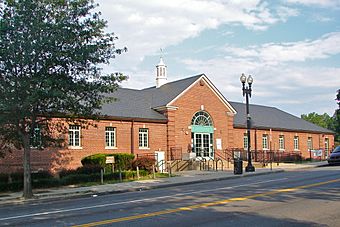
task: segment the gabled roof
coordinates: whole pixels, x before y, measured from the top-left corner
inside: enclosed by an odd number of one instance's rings
[[[165,106],[173,100],[180,94],[196,81],[202,76],[205,74],[201,74],[199,75],[198,75],[179,80],[167,83],[158,88],[154,87],[152,87],[141,90],[141,92],[144,96],[148,96],[151,101],[151,105],[154,109],[161,106]]]
[[[99,112],[103,116],[111,117],[120,118],[124,119],[129,118],[137,120],[139,119],[144,120],[148,119],[151,120],[165,121],[168,119],[164,116],[151,108],[151,100],[148,96],[143,94],[140,90],[129,89],[123,88],[119,88],[113,93],[108,95],[108,96],[116,98],[115,102],[109,103],[105,103]]]
[[[142,90],[119,88],[113,93],[108,95],[108,96],[116,98],[116,101],[109,103],[105,103],[100,111],[99,111],[101,115],[109,117],[120,118],[126,118],[146,120],[166,121],[168,119],[166,117],[155,110],[154,109],[161,106],[165,106],[180,94],[203,75],[203,74],[198,75],[168,83],[158,88],[154,87],[147,88]]]
[[[326,129],[311,123],[288,113],[273,107],[250,104],[249,106],[249,110],[251,118],[251,127],[259,129],[271,129],[293,131],[317,132],[324,133],[334,133],[333,131]],[[234,127],[246,128],[246,105],[242,103],[234,102],[228,102],[236,109],[237,113],[234,117]]]

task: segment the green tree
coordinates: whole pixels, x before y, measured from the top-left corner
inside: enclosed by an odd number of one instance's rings
[[[319,126],[324,127],[322,128],[327,128],[332,130],[333,126],[333,121],[332,117],[325,113],[321,115],[317,113],[313,112],[312,113],[306,114],[302,114],[301,117],[303,119]]]
[[[103,76],[100,64],[109,64],[109,60],[127,49],[117,49],[114,44],[117,38],[114,34],[104,32],[107,22],[100,18],[100,13],[96,11],[97,4],[90,0],[4,0],[0,5],[0,139],[7,144],[23,150],[24,184],[23,197],[28,198],[33,196],[31,184],[30,145],[31,136],[37,133],[36,128],[45,147],[60,142],[53,135],[52,131],[66,129],[60,125],[54,125],[52,130],[50,118],[67,114],[68,120],[76,119],[95,115],[105,99],[104,94],[114,91],[122,80],[126,79],[120,72]]]
[[[338,88],[336,97],[335,101],[336,100],[338,105],[338,109],[336,109],[334,114],[333,117],[334,129],[336,133],[335,138],[335,139],[339,144],[340,142],[340,88],[339,90]]]

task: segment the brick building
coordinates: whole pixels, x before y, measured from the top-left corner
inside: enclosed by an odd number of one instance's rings
[[[94,122],[98,127],[82,128],[78,125],[69,125],[69,133],[65,136],[68,145],[63,148],[46,148],[42,150],[32,150],[31,162],[33,170],[46,169],[57,171],[64,168],[75,168],[81,165],[80,161],[83,157],[97,153],[132,153],[137,156],[157,153],[160,159],[170,159],[172,154],[185,153],[194,153],[196,157],[213,158],[224,150],[236,148],[241,149],[247,147],[245,104],[228,101],[208,78],[203,74],[172,82],[167,82],[167,69],[161,58],[160,62],[156,67],[156,86],[140,90],[120,88],[111,95],[117,99],[114,103],[104,104],[100,112],[102,117],[99,121]],[[309,150],[318,149],[328,150],[334,146],[334,136],[333,132],[310,123],[276,108],[257,105],[250,105],[250,111],[252,119],[251,140],[251,150],[274,150],[278,152],[298,152],[305,158],[311,157]],[[22,170],[22,151],[16,151],[0,161],[0,172],[17,171]]]

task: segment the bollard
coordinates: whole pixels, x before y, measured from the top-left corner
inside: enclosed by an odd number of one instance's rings
[[[153,174],[153,179],[157,178],[156,177],[155,172],[155,165],[152,166]]]
[[[171,161],[169,161],[169,170],[168,168],[169,177],[171,177],[172,171],[171,173],[172,169]]]
[[[137,178],[139,181],[140,178],[139,169],[138,165],[136,168],[137,172]]]
[[[104,184],[104,172],[102,168],[101,171],[101,184]]]
[[[121,183],[122,181],[122,175],[121,168],[119,168],[119,179]]]

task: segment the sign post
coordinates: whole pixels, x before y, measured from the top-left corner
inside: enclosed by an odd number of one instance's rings
[[[114,166],[115,160],[114,156],[107,156],[106,158],[106,162],[104,163],[108,164],[112,164],[112,174],[114,171]]]

